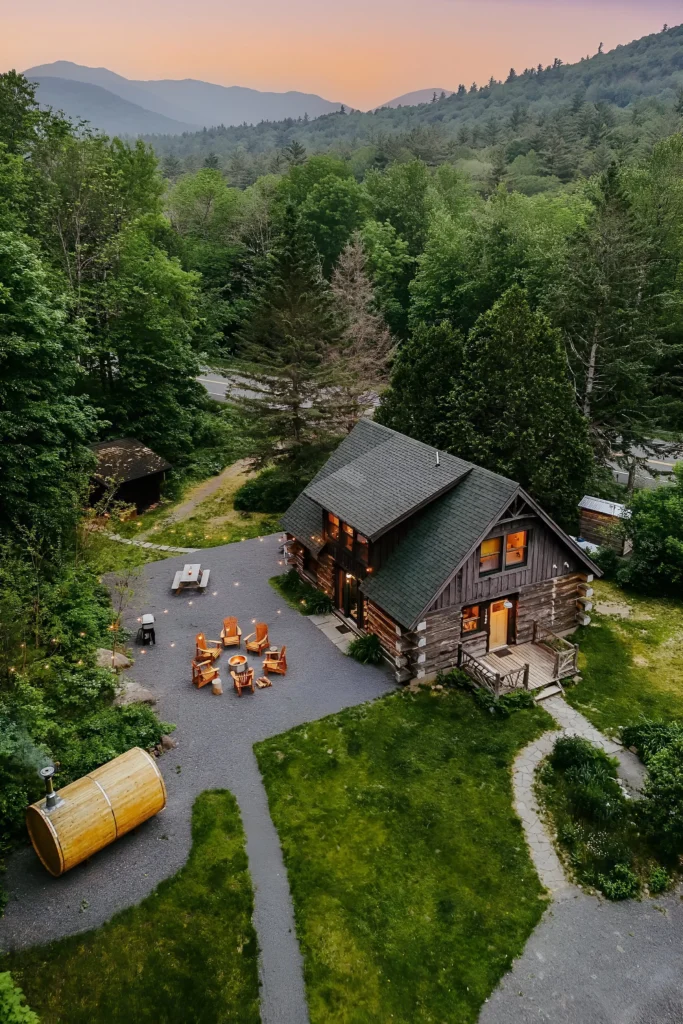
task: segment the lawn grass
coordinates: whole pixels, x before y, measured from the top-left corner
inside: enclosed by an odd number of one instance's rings
[[[516,712],[506,719],[494,719],[464,692],[423,690],[405,691],[343,712],[257,744],[255,749],[284,853],[303,955],[311,1024],[364,1024],[369,1021],[474,1023],[481,1006],[524,945],[545,907],[542,887],[530,861],[521,825],[513,812],[510,766],[517,752],[553,723],[539,707]]]
[[[228,791],[208,791],[200,795],[194,804],[192,824],[193,845],[187,865],[137,906],[121,912],[101,928],[46,945],[14,953],[0,959],[0,971],[9,969],[43,1024],[230,1024],[256,1024],[260,1021],[256,934],[252,922],[253,898],[240,815],[234,798]]]
[[[659,599],[636,596],[612,584],[601,581],[593,585],[595,592],[591,624],[578,632],[575,638],[579,645],[579,666],[583,682],[567,690],[567,700],[605,733],[616,734],[621,726],[635,723],[645,718],[662,720],[683,719],[683,603],[672,599]],[[594,609],[597,602],[630,607],[629,618],[601,614]]]

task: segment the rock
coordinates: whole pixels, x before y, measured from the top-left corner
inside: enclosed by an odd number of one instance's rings
[[[133,679],[123,679],[121,689],[115,700],[115,704],[122,706],[134,703],[138,703],[155,704],[157,699],[153,692]]]
[[[112,656],[112,651],[104,648],[97,648],[96,660],[98,667],[107,668],[117,671],[131,666],[132,662],[126,655],[121,652],[117,652]]]
[[[167,734],[161,735],[161,747],[165,750],[170,750],[175,749],[178,745],[177,741],[171,736]]]

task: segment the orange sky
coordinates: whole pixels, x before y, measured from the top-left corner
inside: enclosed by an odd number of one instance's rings
[[[596,50],[601,40],[607,49],[681,21],[681,2],[650,0],[390,0],[348,0],[344,5],[323,0],[192,0],[117,0],[106,4],[99,0],[32,0],[31,4],[0,0],[0,69],[22,68],[59,59],[95,66],[105,66],[129,78],[198,78],[227,85],[237,84],[267,90],[299,89],[365,109],[413,89],[432,87],[455,88],[459,84],[505,76],[512,64],[518,70],[559,56],[568,63]]]

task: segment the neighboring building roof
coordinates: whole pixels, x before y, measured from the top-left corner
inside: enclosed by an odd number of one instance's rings
[[[496,518],[503,512],[520,488],[516,482],[475,466],[462,482],[428,508],[390,556],[377,574],[366,579],[361,586],[362,591],[399,623],[410,628]]]
[[[151,449],[133,438],[122,438],[96,443],[90,446],[97,458],[98,464],[95,474],[100,479],[112,478],[121,484],[152,475],[171,468],[171,464]]]
[[[597,512],[615,518],[626,519],[631,517],[631,512],[625,505],[586,495],[581,500],[578,506],[579,508]]]
[[[376,539],[392,527],[450,489],[472,469],[471,464],[397,432],[366,420],[363,436],[367,436],[368,428],[381,443],[375,443],[342,464],[318,476],[305,490],[306,496],[350,525],[371,540]]]

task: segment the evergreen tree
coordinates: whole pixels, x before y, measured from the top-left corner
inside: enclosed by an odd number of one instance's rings
[[[464,347],[462,367],[450,395],[444,447],[463,458],[519,481],[561,524],[570,525],[591,473],[592,455],[586,422],[576,406],[567,373],[560,335],[543,315],[532,311],[522,288],[514,285],[480,318],[470,333]]]
[[[333,352],[340,342],[340,328],[330,289],[323,276],[317,251],[294,206],[288,203],[283,217],[282,234],[268,257],[268,269],[253,301],[251,314],[240,334],[241,354],[256,367],[250,376],[249,391],[254,393],[240,401],[251,420],[255,447],[255,464],[261,466],[269,462],[282,462],[295,472],[306,473],[330,444],[334,431],[341,427],[334,390]]]
[[[10,533],[22,527],[34,527],[40,535],[57,543],[61,534],[78,522],[89,476],[95,461],[86,444],[96,439],[97,416],[84,399],[73,396],[83,375],[78,363],[78,334],[69,326],[64,304],[54,299],[48,285],[48,275],[30,247],[19,236],[0,232],[0,436],[0,533]]]

